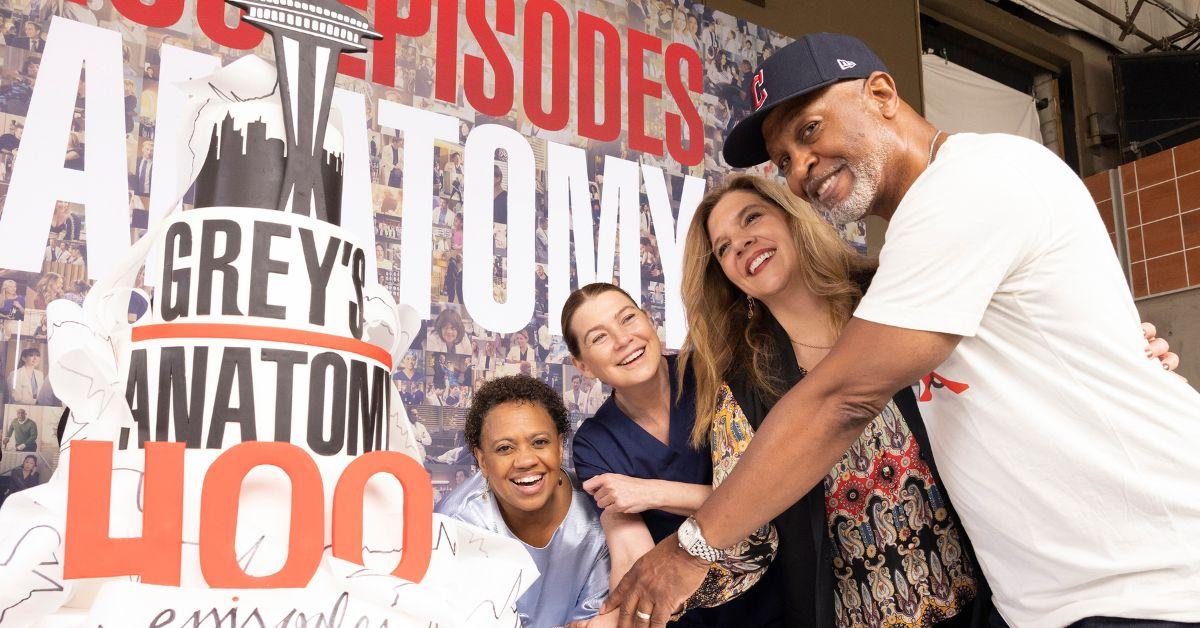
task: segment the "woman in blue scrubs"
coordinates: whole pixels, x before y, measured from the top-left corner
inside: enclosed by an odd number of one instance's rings
[[[713,465],[708,448],[694,449],[688,442],[696,418],[692,377],[676,378],[675,356],[663,356],[661,343],[649,316],[618,286],[596,282],[573,292],[564,305],[561,324],[568,349],[581,373],[611,386],[614,393],[579,428],[573,442],[574,469],[600,512],[600,518],[612,560],[612,582],[617,583],[637,558],[672,533],[701,505],[712,491]],[[716,607],[694,609],[681,616],[676,626],[770,626],[780,624],[782,612],[774,586],[770,571],[740,597]]]

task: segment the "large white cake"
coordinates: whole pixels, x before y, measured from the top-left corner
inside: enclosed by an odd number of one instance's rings
[[[120,271],[96,283],[82,308],[66,300],[50,303],[50,376],[56,393],[71,410],[58,468],[49,483],[12,495],[0,510],[0,624],[5,626],[220,625],[303,625],[320,617],[348,625],[439,626],[515,625],[515,602],[537,575],[521,544],[431,514],[431,490],[418,460],[398,461],[394,456],[416,456],[417,447],[390,374],[420,325],[411,309],[399,307],[366,273],[367,248],[343,227],[302,213],[249,206],[211,206],[171,213],[130,250]],[[182,443],[182,530],[177,587],[147,584],[88,558],[108,542],[68,547],[67,538],[87,525],[80,518],[67,525],[67,511],[96,499],[69,487],[111,487],[108,537],[136,538],[164,521],[142,521],[156,494],[146,486],[170,476],[146,465],[146,447],[161,442]],[[244,100],[195,104],[206,111],[209,158],[243,159],[284,126],[263,117],[272,110],[268,99]],[[334,557],[333,499],[346,466],[373,456],[408,469],[407,486],[385,472],[371,477],[363,494],[361,547]],[[221,499],[203,496],[211,467],[241,443],[271,444],[320,474],[318,501],[316,483],[297,485],[277,466],[255,466]],[[432,535],[428,569],[406,581],[391,574],[403,558],[404,534],[407,527]],[[320,556],[283,588],[257,588],[300,553],[288,540],[302,528],[320,534],[292,540]],[[156,287],[146,314],[131,324],[127,317],[135,280],[152,250],[154,263],[144,273]],[[202,522],[216,520],[235,511],[236,531],[227,547],[201,533]],[[85,453],[98,442],[110,444],[111,464],[85,468]],[[246,585],[233,588],[211,565],[220,555]],[[125,566],[129,575],[145,557],[130,551]],[[72,448],[81,451],[77,473],[72,473]],[[197,196],[228,198],[218,189]],[[207,82],[229,81],[229,75],[204,78]],[[236,63],[221,72],[241,72]]]

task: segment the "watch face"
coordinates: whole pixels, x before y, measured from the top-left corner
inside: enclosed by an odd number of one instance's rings
[[[687,548],[694,547],[698,540],[698,527],[694,519],[689,517],[681,526],[679,530],[679,536]]]
[[[698,525],[695,520],[689,517],[681,526],[678,533],[681,545],[689,554],[699,557],[705,557],[709,549],[701,536]]]

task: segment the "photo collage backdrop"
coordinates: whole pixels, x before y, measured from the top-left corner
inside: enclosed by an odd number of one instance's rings
[[[703,94],[692,94],[704,125],[704,158],[686,169],[670,157],[630,151],[625,127],[616,141],[601,143],[578,135],[574,118],[563,131],[548,132],[535,126],[523,115],[520,98],[506,117],[481,116],[465,102],[460,80],[456,104],[434,99],[436,40],[433,27],[424,37],[401,38],[397,45],[395,88],[339,75],[337,86],[363,94],[367,100],[378,279],[399,300],[403,206],[403,137],[380,128],[375,116],[381,99],[458,117],[462,139],[478,124],[498,124],[517,130],[528,138],[537,160],[535,316],[512,334],[494,334],[473,323],[462,303],[463,154],[461,144],[439,143],[435,147],[431,316],[392,377],[412,419],[429,433],[423,442],[437,500],[473,472],[474,459],[463,441],[462,427],[475,390],[490,378],[521,372],[544,380],[563,395],[575,428],[608,397],[607,387],[584,376],[573,366],[563,339],[549,333],[546,264],[548,247],[545,178],[547,140],[587,150],[593,215],[598,224],[601,191],[597,181],[606,154],[663,168],[673,202],[678,200],[684,174],[703,178],[710,188],[731,171],[719,154],[727,124],[748,112],[744,88],[754,67],[790,39],[689,0],[558,0],[573,21],[580,10],[608,21],[625,37],[632,28],[695,49],[703,62]],[[273,59],[269,38],[249,52],[214,44],[197,26],[195,1],[188,0],[180,22],[165,28],[148,28],[126,18],[107,1],[8,0],[0,9],[3,45],[0,57],[0,204],[4,211],[22,211],[3,204],[51,19],[58,16],[120,32],[123,40],[125,113],[130,230],[134,241],[145,233],[154,144],[160,48],[167,44],[219,56],[226,65],[246,53]],[[47,480],[58,460],[56,427],[63,410],[47,379],[46,303],[62,297],[81,303],[91,285],[86,273],[87,226],[82,206],[61,201],[55,209],[40,273],[0,269],[0,376],[3,380],[0,462],[0,496]],[[648,203],[643,189],[640,216],[642,304],[663,336],[664,282]],[[505,155],[499,153],[495,164],[494,291],[498,302],[505,298],[507,218]],[[64,159],[65,167],[81,169],[88,154],[82,109],[86,74],[80,82],[77,106]],[[646,133],[663,138],[663,113],[676,107],[664,92],[664,99],[646,99]],[[482,54],[465,20],[459,20],[458,53]],[[865,234],[860,223],[845,227],[845,238],[865,253]],[[497,35],[514,64],[523,52],[516,36]],[[662,82],[664,67],[661,55],[646,61],[645,76]],[[545,36],[542,56],[548,81],[551,39]],[[134,304],[129,314],[136,319],[146,306]],[[756,171],[774,177],[769,163]],[[36,468],[31,475],[26,458],[32,458]],[[526,2],[516,0],[518,16]]]

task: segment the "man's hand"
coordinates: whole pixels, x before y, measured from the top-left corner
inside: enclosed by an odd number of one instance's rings
[[[1170,347],[1166,340],[1156,336],[1156,329],[1154,325],[1144,321],[1141,325],[1146,340],[1148,344],[1146,351],[1149,358],[1157,358],[1161,363],[1163,368],[1168,371],[1173,372],[1178,368],[1180,361],[1178,354],[1170,352]]]
[[[648,625],[655,627],[665,626],[670,618],[702,584],[709,566],[686,552],[679,546],[676,534],[671,534],[639,559],[627,573],[606,601],[600,612],[604,613],[618,608],[620,613],[619,627],[624,628],[637,628]]]
[[[635,514],[661,507],[660,500],[655,494],[653,482],[614,473],[604,473],[591,478],[582,484],[585,491],[592,495],[600,508],[611,508],[620,513]]]

